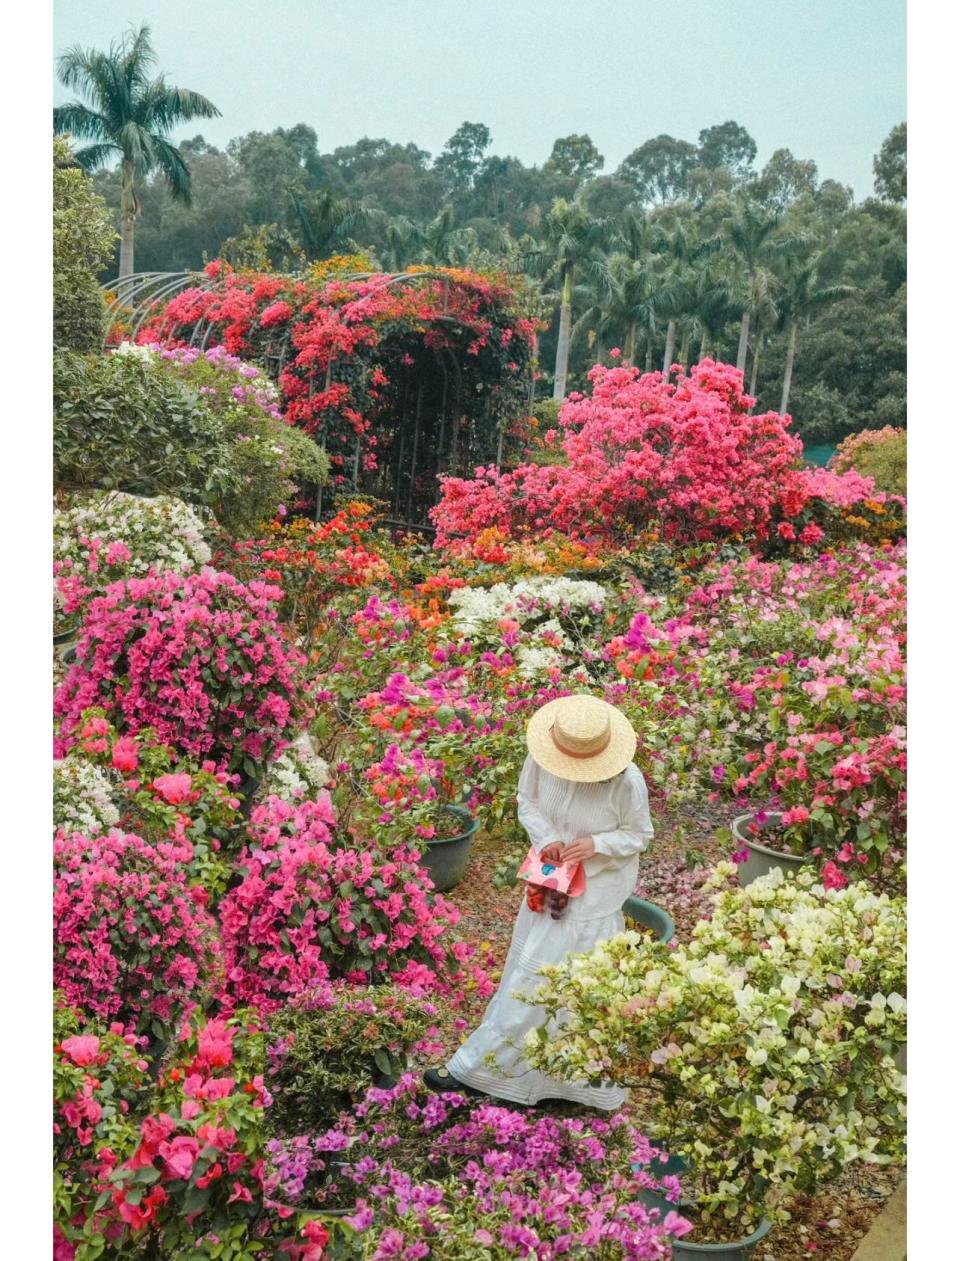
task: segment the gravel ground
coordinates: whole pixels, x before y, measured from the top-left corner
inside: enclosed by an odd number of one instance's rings
[[[770,1235],[754,1254],[754,1261],[850,1261],[858,1245],[904,1173],[901,1166],[881,1168],[860,1165],[796,1207],[793,1220]],[[651,803],[657,835],[648,854],[642,858],[637,893],[668,908],[676,923],[678,939],[687,939],[706,903],[698,888],[698,875],[689,867],[695,856],[705,865],[729,856],[729,846],[716,842],[714,831],[726,819],[707,810],[685,810],[672,814]],[[502,843],[480,831],[476,837],[471,865],[463,882],[446,896],[461,909],[460,936],[469,941],[490,946],[480,954],[495,961],[493,979],[500,980],[495,968],[504,960],[521,894],[517,888],[495,889],[490,877],[504,855]],[[455,1016],[470,1026],[478,1022],[487,1001],[480,994],[467,995]],[[450,1020],[443,1022],[444,1058],[455,1050],[465,1033]],[[557,1111],[577,1111],[574,1105],[560,1105]],[[634,1109],[642,1129],[643,1117]]]

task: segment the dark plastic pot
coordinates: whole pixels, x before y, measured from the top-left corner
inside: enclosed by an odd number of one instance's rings
[[[812,861],[806,857],[783,853],[764,846],[751,837],[747,830],[754,821],[755,814],[746,814],[737,817],[732,824],[732,831],[738,843],[749,851],[750,857],[745,863],[739,864],[738,877],[741,887],[746,887],[755,880],[780,867],[785,875],[798,871]],[[780,829],[781,812],[770,812],[761,828],[774,832]]]
[[[658,905],[635,896],[629,896],[622,906],[624,916],[652,930],[657,936],[657,941],[666,944],[675,936],[675,925],[673,919],[666,910]]]
[[[75,628],[57,633],[53,633],[53,645],[58,646],[67,645],[73,643],[76,639],[78,635],[78,631],[76,627]]]
[[[743,1238],[715,1243],[703,1243],[689,1242],[685,1239],[673,1240],[672,1253],[674,1261],[694,1261],[698,1258],[710,1258],[714,1261],[748,1261],[756,1246],[771,1230],[772,1224],[764,1218],[754,1232]],[[638,1193],[638,1199],[645,1207],[659,1211],[662,1220],[671,1211],[684,1215],[695,1207],[691,1201],[681,1198],[680,1204],[674,1204],[654,1192],[643,1190]],[[654,1176],[681,1175],[690,1168],[684,1157],[672,1156],[665,1162],[655,1161],[646,1167]]]
[[[437,891],[445,892],[455,887],[463,878],[469,864],[472,847],[472,838],[480,824],[465,807],[447,804],[442,807],[444,811],[453,816],[462,824],[462,830],[455,836],[427,841],[421,862],[428,870]]]

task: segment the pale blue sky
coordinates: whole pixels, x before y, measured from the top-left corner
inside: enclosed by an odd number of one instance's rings
[[[492,152],[542,164],[557,136],[587,131],[605,157],[609,174],[634,147],[662,131],[694,142],[701,128],[734,117],[758,142],[758,166],[779,146],[818,163],[819,174],[850,184],[859,199],[872,192],[872,157],[891,128],[906,117],[906,0],[623,0],[619,3],[555,0],[156,0],[56,0],[54,11],[54,53],[71,44],[105,47],[130,23],[149,22],[160,65],[174,83],[205,93],[221,109],[223,118],[188,126],[174,136],[178,140],[200,131],[217,146],[247,131],[305,122],[317,130],[321,153],[365,136],[415,142],[435,155],[462,121],[485,122],[493,136]],[[57,84],[55,102],[71,97]]]

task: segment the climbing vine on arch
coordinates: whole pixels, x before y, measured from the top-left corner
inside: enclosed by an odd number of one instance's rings
[[[208,265],[205,276],[156,309],[138,332],[137,341],[181,344],[193,341],[222,342],[230,352],[258,361],[276,378],[282,392],[286,419],[314,435],[329,453],[335,485],[367,490],[391,503],[395,515],[420,521],[438,495],[438,475],[465,471],[507,458],[510,426],[529,409],[539,315],[533,296],[507,277],[457,269],[412,268],[403,273],[337,274],[335,262],[299,277],[233,270],[220,259]]]

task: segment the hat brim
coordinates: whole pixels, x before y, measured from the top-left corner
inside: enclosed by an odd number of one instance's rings
[[[581,783],[597,783],[621,773],[632,761],[637,747],[637,737],[626,717],[614,707],[608,705],[611,733],[609,743],[601,752],[591,757],[572,757],[562,752],[554,742],[551,731],[557,710],[568,698],[559,698],[542,706],[530,719],[527,729],[527,744],[529,752],[540,767],[558,778]]]

